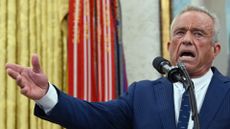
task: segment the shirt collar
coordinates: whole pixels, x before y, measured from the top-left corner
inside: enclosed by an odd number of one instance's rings
[[[195,92],[198,91],[208,85],[209,85],[209,84],[211,81],[212,75],[213,77],[213,73],[211,69],[209,69],[209,71],[202,76],[197,78],[193,78],[190,80],[192,80],[194,84],[194,88]],[[183,85],[181,83],[177,82],[178,83],[174,83],[174,86],[182,91],[184,91]]]
[[[206,85],[210,85],[209,84],[213,75],[213,73],[211,69],[209,69],[209,71],[202,76],[198,78],[193,78],[192,80],[194,84],[195,90],[195,91],[199,91],[201,89]]]

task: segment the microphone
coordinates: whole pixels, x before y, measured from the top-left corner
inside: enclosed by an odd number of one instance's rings
[[[192,118],[194,122],[194,129],[200,129],[199,116],[197,109],[196,98],[195,99],[194,89],[194,85],[192,81],[189,76],[189,75],[186,70],[185,67],[182,62],[180,62],[176,65],[178,66],[171,66],[170,62],[167,60],[161,57],[157,57],[153,60],[152,64],[155,69],[160,73],[163,74],[167,74],[167,78],[173,83],[178,81],[182,83],[185,90],[188,90],[189,98],[189,103],[191,107],[192,113]]]
[[[166,74],[168,79],[172,82],[177,82],[183,80],[183,76],[182,76],[183,74],[180,68],[179,68],[175,66],[171,66],[171,63],[167,60],[162,57],[157,57],[153,60],[152,64],[155,69],[160,73],[162,74]]]

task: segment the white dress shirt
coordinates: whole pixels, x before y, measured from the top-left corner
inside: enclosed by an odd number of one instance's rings
[[[192,80],[194,84],[194,90],[197,106],[198,113],[200,111],[203,101],[209,85],[212,77],[213,75],[212,70],[211,72],[211,68],[206,74],[198,78],[196,78],[192,79]],[[182,94],[184,93],[185,89],[184,89],[182,84],[180,83],[175,83],[173,84],[174,96],[174,102],[176,122],[177,124],[179,117],[180,106],[181,104]],[[190,117],[188,127],[188,129],[193,129],[193,124],[194,126],[193,120],[191,118],[191,114],[193,113],[190,113]]]
[[[200,111],[204,98],[210,82],[213,74],[211,70],[211,68],[206,74],[201,77],[192,79],[192,80],[194,84],[194,89],[197,105],[198,112]],[[35,100],[36,103],[47,113],[52,110],[57,103],[58,101],[58,97],[57,92],[53,85],[51,84],[49,84],[49,88],[47,94],[44,96],[39,100]],[[182,84],[180,83],[175,83],[173,84],[174,92],[174,104],[175,110],[176,124],[178,121],[179,113],[181,102],[183,92],[184,94],[185,89],[184,89]],[[190,114],[189,126],[188,124],[188,129],[192,129],[193,127],[193,121],[191,120],[191,116]]]
[[[53,85],[49,83],[49,88],[45,96],[44,96],[39,100],[35,100],[36,104],[40,105],[38,106],[41,107],[45,112],[46,113],[47,113],[52,110],[55,105],[56,105],[58,101],[58,97],[57,92]]]

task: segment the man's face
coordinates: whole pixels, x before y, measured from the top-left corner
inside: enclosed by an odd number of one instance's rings
[[[173,25],[171,35],[171,42],[168,43],[168,48],[170,56],[171,63],[175,66],[178,61],[180,61],[184,63],[187,70],[191,77],[197,77],[201,76],[209,70],[216,55],[219,53],[220,49],[220,44],[218,43],[213,44],[213,39],[214,31],[213,33],[214,28],[212,19],[206,14],[201,12],[193,11],[188,11],[177,17],[177,18]]]

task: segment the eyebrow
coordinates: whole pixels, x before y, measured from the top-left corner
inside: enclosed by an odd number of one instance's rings
[[[204,30],[199,28],[194,28],[182,27],[178,27],[180,28],[176,28],[173,32],[175,32],[179,30],[185,31],[189,30],[194,31],[199,31],[205,34],[206,34],[208,33]]]

